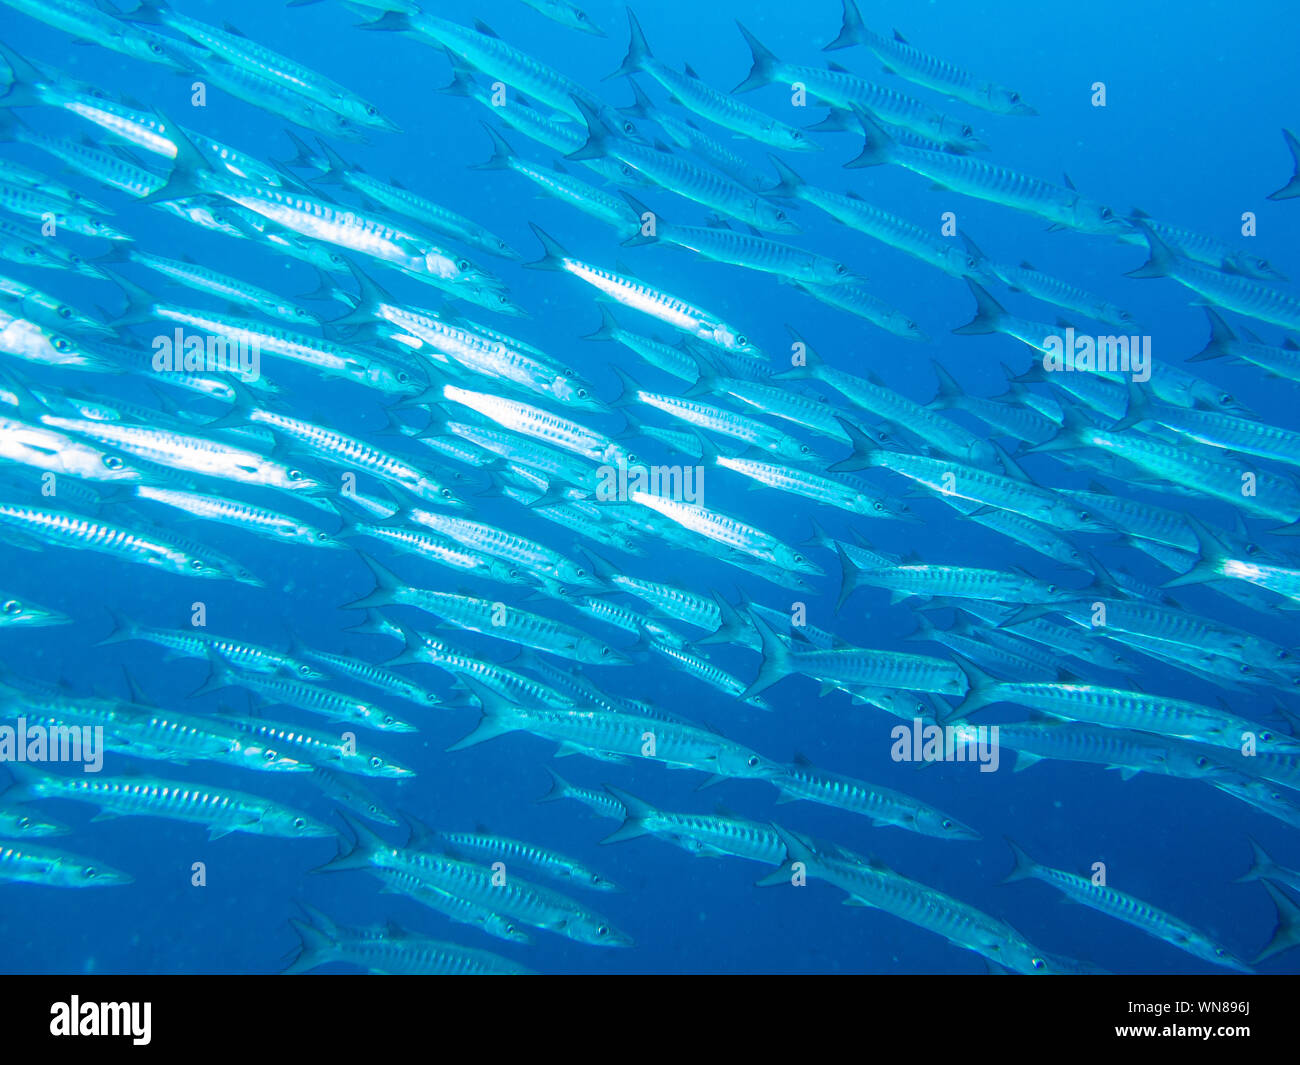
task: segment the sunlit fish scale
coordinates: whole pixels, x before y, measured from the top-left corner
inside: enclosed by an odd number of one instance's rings
[[[688,65],[682,74],[654,58],[635,15],[628,9],[630,36],[628,51],[622,64],[612,77],[641,72],[647,73],[667,91],[676,102],[708,121],[763,144],[786,150],[811,151],[819,148],[802,130],[777,120],[736,99],[734,95],[714,88],[698,78]]]
[[[0,881],[40,884],[44,886],[76,888],[112,886],[131,883],[134,879],[131,875],[105,865],[94,859],[49,848],[35,846],[20,842],[10,844],[0,839]]]
[[[862,153],[846,166],[863,167],[894,163],[923,176],[951,191],[1039,216],[1058,226],[1081,232],[1117,236],[1130,229],[1129,224],[1109,207],[1086,198],[1070,187],[1056,185],[1008,168],[987,162],[975,156],[932,151],[900,145],[864,109],[856,108],[866,139]]]
[[[607,844],[651,835],[677,846],[698,858],[739,857],[774,865],[780,864],[784,857],[784,845],[771,826],[725,814],[701,815],[660,810],[625,791],[607,785],[606,789],[622,807],[623,824],[601,842]]]
[[[1251,972],[1247,965],[1184,921],[1106,883],[1098,884],[1096,879],[1040,865],[1012,842],[1016,865],[1005,881],[1029,878],[1043,880],[1074,901],[1131,925],[1147,934],[1211,963],[1243,972]]]
[[[44,776],[25,767],[15,774],[20,782],[15,790],[24,801],[48,798],[62,798],[99,806],[99,817],[152,816],[200,824],[208,828],[210,839],[217,839],[234,831],[286,838],[328,837],[336,834],[332,828],[296,810],[253,794],[178,781],[127,777],[117,778],[88,774],[73,776]]]
[[[958,118],[936,111],[924,103],[896,90],[879,85],[852,73],[838,64],[820,67],[783,62],[742,25],[738,21],[737,26],[750,48],[753,62],[749,74],[733,91],[741,93],[772,84],[803,86],[809,95],[829,106],[846,109],[864,107],[881,116],[884,121],[943,149],[962,152],[985,148],[969,124]]]
[[[545,254],[541,260],[527,265],[533,268],[560,270],[571,274],[619,303],[658,319],[695,338],[731,352],[761,358],[763,354],[730,325],[699,307],[643,283],[633,277],[601,268],[571,257],[550,237],[535,225],[529,224],[543,246]]]
[[[1036,111],[1023,102],[1019,93],[991,82],[976,78],[945,60],[925,53],[911,45],[896,31],[891,37],[872,31],[864,22],[855,0],[843,0],[843,19],[840,34],[824,50],[832,50],[859,44],[873,52],[888,71],[895,73],[914,83],[985,110],[1000,114],[1035,115]]]
[[[570,882],[574,885],[602,891],[616,891],[617,887],[614,883],[577,860],[536,844],[504,837],[482,830],[472,832],[436,831],[434,835],[440,844],[444,844],[457,854],[479,855],[489,859],[522,862],[552,879]]]

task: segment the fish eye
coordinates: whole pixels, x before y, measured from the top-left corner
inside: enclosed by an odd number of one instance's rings
[[[580,578],[585,577],[586,575],[585,571],[580,568],[576,571],[576,575]]]
[[[836,264],[835,271],[837,275],[844,275],[847,271],[847,267],[843,264]]]
[[[916,322],[908,319],[906,325],[909,330],[914,331],[919,328]]]
[[[1036,970],[1042,970],[1046,968],[1046,962],[1041,958],[1034,957],[1031,961],[1031,967]]]
[[[579,389],[577,392],[577,396],[580,398],[586,398],[588,393],[586,389]]]
[[[190,560],[189,565],[190,569],[196,571],[201,571],[204,567],[204,563],[199,559],[195,558]]]
[[[300,481],[303,477],[302,472],[295,469],[292,469],[287,472],[288,479],[292,481]]]
[[[810,454],[812,450],[810,446],[805,444],[801,444],[799,449],[801,454],[805,455]]]
[[[1047,587],[1048,594],[1055,594],[1057,590],[1057,586],[1053,584],[1049,584]]]
[[[111,470],[121,470],[124,466],[124,462],[120,457],[113,455],[104,455],[102,461],[104,466]]]
[[[562,370],[564,377],[571,378],[575,377],[575,372],[570,368],[567,367]]]
[[[803,563],[805,560],[802,555],[796,554],[794,557],[794,561],[797,563]]]
[[[885,509],[883,503],[876,501],[873,505],[873,509],[878,512],[881,512]]]
[[[268,749],[263,752],[263,759],[267,762],[273,762],[277,757],[277,753],[269,749]]]
[[[1080,520],[1086,522],[1090,522],[1093,520],[1091,515],[1087,512],[1080,512],[1079,517]]]
[[[369,765],[373,768],[379,768],[383,763],[381,758],[377,756],[372,756],[369,760]]]
[[[305,663],[298,666],[298,671],[302,676],[307,677],[311,675],[313,671],[311,667]]]
[[[778,210],[775,215],[776,220],[781,221],[786,221],[786,216],[783,211]]]
[[[579,10],[575,14],[576,19],[579,21],[586,21],[587,17],[584,11]]]
[[[1234,399],[1232,395],[1224,392],[1219,399],[1220,403],[1227,405],[1233,403]]]
[[[31,827],[31,822],[30,817],[24,816],[19,819],[18,824],[19,827],[25,829]]]
[[[306,827],[306,818],[298,817],[293,820],[293,827],[300,830]]]
[[[1010,95],[1010,100],[1014,103],[1020,102],[1021,98],[1020,94],[1017,92],[1012,92]]]
[[[953,820],[945,818],[940,825],[945,829],[950,829],[954,827]]]
[[[1204,769],[1209,767],[1210,761],[1206,756],[1202,755],[1197,757],[1195,763],[1198,768]]]
[[[737,344],[742,347],[748,346],[748,339],[742,335],[737,337]]]
[[[610,648],[606,647],[602,647],[599,653],[603,656],[608,656],[610,653]]]
[[[470,262],[466,259],[460,259],[457,263],[458,270],[466,271],[471,268]]]
[[[636,127],[634,123],[629,120],[623,123],[623,130],[625,134],[634,134],[636,131]]]
[[[1108,207],[1103,207],[1101,211],[1101,217],[1104,219],[1110,219],[1113,215],[1113,211]]]
[[[964,137],[971,137],[973,134],[972,126],[966,125],[962,127],[961,134]]]
[[[98,870],[93,867],[88,866],[83,871],[83,877],[88,880],[95,879],[98,875]]]
[[[399,383],[407,383],[409,380],[409,375],[402,371],[397,371],[395,375],[396,379]]]
[[[3,612],[10,615],[15,615],[22,612],[22,605],[20,601],[16,600],[8,600],[3,605]]]
[[[383,724],[390,726],[395,724],[395,719],[390,715],[385,715],[383,719]]]
[[[368,105],[365,107],[365,111],[368,116],[376,116],[378,113],[377,109],[372,105]]]
[[[596,934],[601,937],[607,936],[609,932],[608,926],[604,925],[599,925],[596,930]]]
[[[746,762],[746,765],[751,768],[756,768],[760,762],[759,756],[754,755],[749,757]]]
[[[68,340],[62,337],[57,337],[52,340],[52,345],[58,352],[65,352],[71,350],[72,345]]]
[[[1261,731],[1259,734],[1259,738],[1266,741],[1271,741],[1273,738],[1273,734],[1268,731]]]
[[[445,498],[451,498],[453,494],[450,489],[445,488],[441,490],[441,495]]]
[[[66,320],[71,319],[73,313],[71,309],[64,305],[60,305],[56,312],[59,317]]]

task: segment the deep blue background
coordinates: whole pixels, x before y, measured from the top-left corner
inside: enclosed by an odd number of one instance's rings
[[[306,875],[334,852],[330,840],[288,842],[235,834],[210,844],[197,827],[143,818],[88,825],[88,809],[54,804],[49,812],[78,827],[66,847],[133,872],[128,889],[68,892],[0,884],[0,969],[11,972],[275,972],[296,941],[286,922],[301,898],[354,925],[392,918],[413,929],[505,953],[540,971],[982,972],[981,959],[884,914],[840,907],[838,892],[816,884],[803,893],[752,887],[762,868],[739,860],[702,861],[650,838],[604,848],[596,842],[612,828],[574,804],[533,805],[548,785],[549,744],[520,733],[452,755],[442,749],[473,726],[474,712],[452,709],[422,717],[419,735],[375,740],[421,773],[408,784],[375,783],[390,804],[451,829],[475,825],[567,850],[613,877],[627,893],[583,896],[638,940],[633,951],[597,951],[538,931],[529,949],[492,940],[396,896],[383,896],[365,874]],[[767,693],[776,713],[764,715],[652,662],[594,672],[609,688],[691,712],[774,759],[805,753],[820,765],[913,792],[983,830],[982,843],[942,843],[804,802],[776,810],[770,786],[735,781],[697,795],[698,775],[567,759],[553,764],[565,777],[593,787],[608,780],[667,808],[707,810],[716,802],[878,855],[901,871],[1008,919],[1039,946],[1120,972],[1206,972],[1209,966],[1031,882],[998,886],[1010,863],[1003,833],[1049,864],[1077,870],[1105,860],[1112,884],[1177,914],[1247,957],[1270,935],[1273,911],[1260,885],[1231,883],[1248,866],[1248,831],[1285,865],[1300,865],[1293,831],[1195,782],[1141,777],[1126,783],[1098,767],[1044,763],[1018,774],[944,765],[921,773],[888,760],[890,718],[792,679]],[[868,2],[864,14],[880,30],[896,25],[914,44],[1021,92],[1041,113],[1033,119],[995,117],[913,90],[936,107],[972,118],[1000,161],[1055,181],[1063,169],[1092,197],[1238,242],[1241,212],[1258,211],[1259,235],[1249,246],[1299,276],[1300,203],[1265,200],[1291,173],[1278,128],[1295,124],[1297,24],[1289,3],[1192,3],[1144,11],[1116,0],[1080,5]],[[932,357],[977,395],[1003,391],[999,361],[1027,367],[1027,351],[1006,337],[950,337],[972,312],[965,286],[804,208],[801,243],[852,262],[878,295],[915,316],[934,342],[913,346],[766,278],[666,249],[621,249],[597,222],[541,197],[516,174],[466,169],[490,155],[479,104],[438,94],[450,75],[442,55],[416,41],[352,29],[359,18],[332,2],[292,10],[249,0],[179,4],[188,15],[237,27],[372,99],[406,131],[337,146],[345,157],[481,221],[532,258],[531,220],[594,263],[628,262],[646,279],[716,309],[779,358],[790,322],[833,364],[878,375],[918,401],[933,395]],[[270,545],[213,524],[188,529],[266,576],[265,590],[167,577],[100,557],[0,549],[4,585],[77,618],[67,628],[5,632],[4,666],[25,675],[120,691],[124,665],[157,701],[182,701],[204,678],[203,662],[162,663],[162,650],[142,643],[96,648],[112,608],[151,624],[183,626],[196,599],[208,603],[210,631],[284,647],[287,631],[316,646],[380,661],[397,650],[388,640],[340,633],[360,616],[338,608],[370,590],[370,577],[355,556]],[[948,209],[994,259],[1033,264],[1110,297],[1149,326],[1157,359],[1179,363],[1205,344],[1205,319],[1174,282],[1125,280],[1143,251],[1074,233],[1047,233],[1040,220],[940,191],[902,169],[841,170],[860,147],[853,134],[828,134],[821,155],[789,157],[808,181],[865,198],[935,230]],[[731,20],[738,15],[781,58],[814,63],[840,23],[834,0],[794,4],[644,2],[637,10],[655,54],[727,89],[745,77],[750,57]],[[147,103],[260,158],[290,155],[280,120],[214,91],[204,112],[189,111],[189,78],[124,58],[0,8],[0,36],[24,56]],[[619,359],[648,384],[673,386],[620,348],[577,341],[600,322],[589,290],[569,278],[475,256],[507,280],[530,321],[485,320],[573,362],[610,398],[618,387],[604,360]],[[580,37],[517,3],[436,5],[444,17],[480,19],[619,106],[631,100],[628,86],[599,79],[619,64],[627,37],[621,5],[591,0],[586,8],[610,39]],[[192,257],[290,295],[315,287],[309,268],[87,187],[150,252]],[[918,502],[925,526],[877,524],[831,511],[814,514],[836,536],[855,524],[879,547],[952,563],[1021,564],[1055,578],[1051,564],[968,522],[937,501]],[[862,591],[834,618],[834,578],[823,579],[808,620],[861,645],[908,648],[909,610]],[[385,422],[377,397],[274,365],[295,412],[361,435]],[[812,507],[712,476],[707,499],[795,543],[806,536]],[[1215,362],[1197,368],[1275,423],[1295,426],[1293,386],[1271,385],[1251,369]],[[626,563],[629,571],[730,594],[742,572],[667,549]],[[160,774],[270,792],[328,817],[329,805],[300,780],[158,764]],[[1231,609],[1224,598],[1196,588],[1179,591],[1185,604],[1291,644],[1295,624]],[[567,551],[573,539],[506,502],[484,500],[482,513]],[[118,295],[103,282],[28,276],[86,306],[118,307]],[[1189,676],[1151,667],[1144,687],[1190,697],[1206,694]],[[745,99],[799,125],[823,114],[790,112],[784,91],[771,87]],[[450,572],[399,559],[393,567],[419,585],[455,589]],[[69,116],[27,109],[25,121],[67,136],[96,132]],[[645,198],[671,219],[704,220],[696,206],[652,190]],[[910,92],[858,47],[832,58]],[[1136,553],[1102,546],[1101,556],[1154,580],[1164,575]],[[1047,457],[1025,464],[1051,484],[1086,484]],[[414,303],[437,304],[432,290],[386,274],[385,284]],[[758,662],[747,650],[718,649],[715,661],[747,677]],[[786,608],[792,593],[745,579],[760,602]],[[1051,320],[1051,310],[1008,295],[1010,309]],[[1267,713],[1269,703],[1231,695],[1238,712]],[[189,887],[189,866],[207,862],[208,888]],[[1090,107],[1091,83],[1107,82],[1109,107]],[[516,134],[509,140],[539,162],[552,157]],[[1266,963],[1264,971],[1296,971],[1296,953]],[[42,165],[46,157],[8,146],[14,158]],[[445,675],[420,667],[418,674],[445,690]],[[243,704],[235,692],[194,705]],[[1224,508],[1206,504],[1197,512],[1226,523]],[[119,394],[148,400],[132,381]],[[761,164],[761,149],[733,141]],[[624,325],[652,331],[626,311]]]

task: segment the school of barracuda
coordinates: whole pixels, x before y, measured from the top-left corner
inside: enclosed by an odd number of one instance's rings
[[[0,803],[0,880],[75,889],[130,884],[133,873],[95,860],[93,835],[64,851],[58,801],[93,805],[101,817],[167,818],[226,833],[339,841],[328,872],[356,871],[432,910],[427,936],[394,925],[355,929],[304,903],[295,973],[340,960],[379,973],[526,973],[527,950],[496,954],[546,931],[592,947],[630,947],[610,878],[544,845],[422,819],[456,778],[456,750],[521,731],[520,801],[536,799],[548,746],[603,763],[609,786],[579,787],[552,771],[550,793],[619,823],[607,842],[650,836],[700,857],[737,857],[773,867],[761,885],[809,879],[808,904],[874,907],[1016,974],[1100,972],[1109,960],[1052,953],[1051,929],[1023,929],[834,842],[690,801],[663,810],[618,786],[618,768],[635,760],[773,786],[781,799],[837,807],[951,849],[989,832],[915,797],[797,759],[787,765],[704,723],[796,676],[802,698],[841,692],[867,712],[964,730],[996,703],[1028,712],[1000,727],[1018,768],[1062,760],[1169,777],[1169,796],[1204,787],[1300,828],[1300,741],[1278,697],[1300,686],[1300,652],[1176,603],[1164,590],[1196,582],[1265,619],[1300,602],[1300,557],[1280,535],[1300,529],[1300,432],[1264,423],[1208,380],[1160,360],[1145,383],[1118,372],[1046,374],[1038,357],[1066,319],[1128,328],[1133,317],[1108,299],[892,213],[852,191],[856,168],[893,164],[950,190],[1148,253],[1132,276],[1171,278],[1202,303],[1211,340],[1190,362],[1225,358],[1300,383],[1300,300],[1272,263],[1139,211],[1124,215],[1074,189],[999,165],[972,122],[1034,122],[1030,102],[866,23],[853,0],[829,49],[855,66],[778,57],[742,25],[754,66],[730,92],[656,57],[631,10],[627,54],[601,96],[484,26],[449,21],[406,0],[350,2],[363,30],[408,37],[451,66],[445,92],[482,103],[484,168],[608,224],[609,244],[583,248],[537,226],[532,266],[590,294],[591,327],[623,389],[607,396],[527,336],[538,307],[518,306],[493,265],[529,258],[476,220],[439,205],[436,171],[385,180],[363,169],[365,141],[402,131],[355,90],[292,60],[292,41],[259,42],[150,0],[129,11],[80,0],[3,0],[4,8],[121,54],[162,76],[179,72],[284,120],[292,157],[218,141],[133,93],[81,82],[40,57],[0,48],[9,75],[0,105],[0,535],[6,544],[0,627],[67,624],[23,579],[21,551],[97,552],[106,571],[145,565],[181,578],[281,584],[308,548],[360,557],[374,590],[348,606],[378,649],[375,662],[297,643],[283,651],[193,629],[148,627],[121,601],[106,643],[141,641],[210,670],[198,694],[240,688],[274,715],[155,706],[134,683],[127,697],[79,692],[5,663],[0,702],[33,725],[101,726],[116,772],[83,776],[14,763]],[[934,329],[1013,336],[1035,354],[999,397],[971,395],[937,362],[938,398],[922,404],[830,352],[751,305],[733,321],[621,263],[625,247],[655,243],[790,283],[836,312],[909,342]],[[1254,840],[1252,867],[1278,914],[1267,944],[1223,943],[1142,898],[1042,862],[1013,843],[1013,871],[1213,965],[1240,971],[1300,944],[1300,871],[1279,867]],[[968,285],[974,320],[920,322],[877,298],[853,266],[801,246],[799,217],[815,211]],[[1041,558],[1064,578],[889,554],[826,534],[818,521],[832,510],[890,522],[975,521]],[[318,290],[295,299],[132,241],[113,208],[134,201],[317,272]],[[631,482],[612,499],[598,489],[602,469],[643,470],[673,453],[805,508],[813,538],[789,544],[748,519]],[[828,616],[793,624],[786,593],[836,586],[842,611],[908,600],[916,611],[917,654],[847,645]],[[113,398],[121,375],[151,373],[150,334],[177,328],[257,348],[264,374],[207,366],[153,374],[154,406]],[[357,437],[314,418],[276,380],[293,363],[345,399],[390,411],[383,437]],[[604,687],[633,661],[688,675],[700,699],[688,718]],[[441,779],[408,784],[402,744],[433,715],[474,717],[481,721],[442,757]],[[816,133],[847,130],[862,138],[840,190],[814,187],[799,176],[799,153],[833,148]],[[277,544],[284,573],[258,572],[202,543],[207,521]],[[749,91],[800,82],[830,116],[809,129],[751,107]],[[645,556],[661,547],[704,555],[738,596],[676,585]],[[1103,567],[1089,553],[1100,538],[1134,549],[1167,571],[1163,587]],[[1135,683],[1146,662],[1178,668],[1205,684],[1203,701],[1167,697]],[[584,34],[616,37],[570,0],[525,0],[539,13]],[[279,773],[310,773],[323,802],[315,815],[275,799]],[[62,301],[58,270],[98,280],[102,309]],[[238,791],[185,781],[196,761],[238,767]],[[482,489],[514,502],[513,520],[497,524],[476,512]],[[1041,301],[1041,322],[1004,310],[1002,289]],[[748,672],[732,673],[709,657],[722,644],[750,657]],[[1217,505],[1217,526],[1180,513],[1185,496]],[[776,153],[766,169],[734,150],[744,140]],[[1269,198],[1300,197],[1300,173]]]

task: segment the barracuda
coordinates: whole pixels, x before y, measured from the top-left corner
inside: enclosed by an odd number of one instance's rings
[[[1042,217],[1055,226],[1092,234],[1118,236],[1132,227],[1109,207],[1084,197],[1072,188],[1058,185],[967,155],[957,155],[904,146],[883,130],[865,109],[858,107],[854,110],[862,126],[865,140],[861,154],[845,166],[866,167],[892,163],[913,171],[954,192]]]
[[[544,249],[543,259],[525,265],[530,268],[562,271],[571,274],[615,301],[666,323],[692,337],[730,352],[761,359],[763,354],[732,326],[699,307],[643,283],[631,276],[601,268],[572,257],[556,242],[536,225],[529,223]]]
[[[772,84],[804,86],[810,96],[829,106],[846,109],[864,107],[881,116],[883,120],[943,149],[958,152],[981,150],[985,147],[970,125],[962,120],[934,110],[927,105],[896,90],[877,85],[834,64],[824,68],[783,62],[737,21],[737,27],[751,50],[752,64],[749,74],[733,91],[741,94]]]
[[[681,848],[694,856],[707,858],[738,857],[773,865],[780,864],[784,856],[784,847],[777,833],[768,825],[724,814],[701,815],[663,811],[621,789],[606,785],[606,790],[622,807],[623,824],[600,843],[607,844],[652,835]]]
[[[607,892],[615,892],[621,890],[612,881],[576,860],[553,850],[530,843],[500,836],[484,831],[469,832],[435,831],[432,836],[454,854],[476,854],[485,858],[521,862],[552,879],[571,883],[576,886]]]
[[[60,777],[42,775],[25,767],[9,766],[20,783],[6,794],[23,801],[53,798],[66,799],[98,806],[100,819],[125,816],[151,816],[204,825],[213,841],[234,832],[289,838],[331,837],[336,831],[302,813],[268,799],[238,791],[209,789],[189,782],[144,778],[116,778],[91,775]]]
[[[1067,898],[1124,922],[1153,937],[1185,951],[1208,962],[1242,972],[1252,972],[1247,965],[1187,923],[1143,901],[1107,885],[1098,885],[1094,879],[1041,865],[1033,860],[1017,844],[1011,843],[1016,865],[1003,883],[1029,878],[1041,880],[1062,892]]]
[[[30,845],[26,843],[7,843],[0,839],[0,881],[27,883],[53,887],[76,888],[101,887],[129,884],[135,879],[129,874],[103,864],[94,859],[49,848]]]

